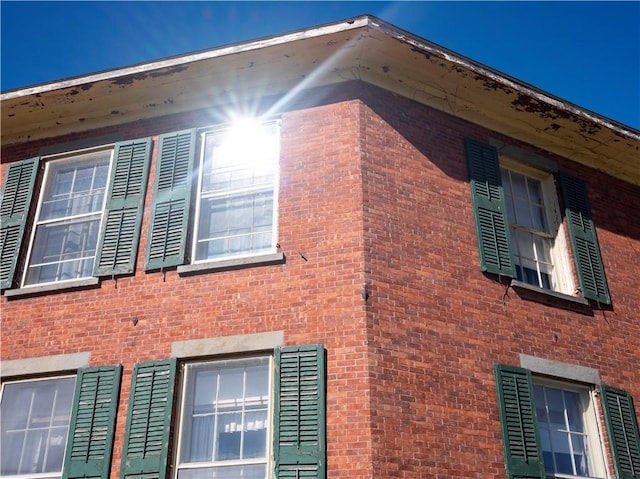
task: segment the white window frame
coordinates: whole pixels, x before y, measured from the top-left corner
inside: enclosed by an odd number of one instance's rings
[[[99,223],[98,228],[98,237],[96,245],[96,252],[100,240],[99,235],[103,225],[105,208],[107,203],[107,197],[110,186],[111,176],[113,166],[114,144],[78,150],[45,157],[45,169],[42,182],[38,194],[38,201],[35,215],[33,225],[31,229],[29,242],[24,269],[21,282],[21,287],[25,288],[34,287],[65,283],[71,283],[91,277],[90,275],[80,277],[46,282],[38,282],[27,284],[27,280],[31,264],[36,234],[40,225],[51,224],[62,221],[60,218],[53,220],[40,220],[43,204],[45,191],[48,185],[50,173],[53,163],[67,161],[71,162],[75,159],[85,155],[109,151],[109,164],[107,172],[107,179],[102,203]],[[93,213],[77,215],[63,218],[66,221],[91,216],[99,215],[98,211]]]
[[[177,437],[175,453],[175,465],[173,477],[177,479],[180,471],[192,469],[202,469],[233,466],[247,466],[261,464],[265,465],[266,474],[265,479],[271,478],[272,460],[273,426],[274,396],[274,388],[273,384],[274,378],[274,357],[269,354],[256,354],[258,355],[223,357],[215,359],[191,361],[182,364],[181,371],[181,385],[179,399],[180,404],[178,417],[176,419]],[[268,407],[267,414],[265,459],[226,460],[206,462],[187,462],[182,460],[183,449],[187,428],[183,427],[183,420],[191,419],[185,416],[187,412],[187,401],[188,381],[187,366],[210,365],[214,367],[216,363],[229,363],[231,368],[232,362],[250,361],[254,359],[266,359],[268,363]]]
[[[569,474],[557,473],[546,473],[546,479],[609,479],[609,477],[601,425],[599,418],[598,402],[597,401],[598,396],[595,388],[585,385],[569,382],[533,375],[532,380],[534,386],[539,385],[577,393],[579,394],[583,403],[583,421],[587,438],[587,443],[589,454],[590,465],[596,475],[588,476],[581,476]],[[538,417],[538,429],[540,429],[540,420]]]
[[[550,290],[569,295],[574,295],[576,291],[571,265],[571,255],[566,230],[560,209],[553,174],[531,167],[522,162],[507,156],[500,156],[499,165],[501,169],[506,169],[527,176],[540,182],[545,214],[549,229],[552,233],[550,252],[551,260],[553,267],[553,274],[550,280],[551,284]],[[510,219],[505,211],[507,218],[510,225]],[[516,239],[512,238],[515,247]],[[535,287],[539,285],[530,285]]]
[[[219,134],[231,130],[234,126],[228,125],[205,129],[199,132],[199,156],[197,174],[197,189],[195,199],[195,213],[193,219],[193,233],[191,249],[191,264],[201,264],[223,262],[231,260],[258,257],[277,252],[278,234],[280,166],[280,120],[255,121],[261,127],[274,126],[276,134],[276,162],[274,166],[273,195],[273,206],[271,240],[271,246],[268,251],[248,252],[235,255],[223,255],[213,258],[196,259],[198,250],[198,240],[200,225],[200,215],[203,198],[202,192],[205,160],[206,136],[212,134]],[[233,193],[241,193],[243,189],[238,189]],[[245,190],[249,192],[254,188],[249,187]],[[227,192],[220,196],[228,195]]]
[[[75,391],[75,381],[78,377],[74,374],[62,374],[60,375],[48,376],[32,379],[23,379],[3,381],[0,390],[0,404],[4,398],[5,387],[10,384],[39,382],[47,380],[57,380],[70,378],[74,378],[74,382],[71,386],[71,405],[69,413],[69,422],[67,425],[67,434],[64,441],[62,462],[58,473],[40,473],[3,475],[2,478],[19,479],[41,479],[58,478],[62,477],[66,452],[69,438],[68,429],[71,425],[71,417],[73,413],[73,406]],[[25,453],[23,449],[21,453]]]

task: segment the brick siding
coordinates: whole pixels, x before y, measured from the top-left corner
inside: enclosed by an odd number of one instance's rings
[[[178,277],[175,270],[145,273],[143,267],[155,166],[152,162],[136,270],[134,276],[103,280],[98,288],[8,300],[2,297],[2,360],[91,351],[91,365],[122,363],[124,367],[111,476],[118,478],[132,368],[138,362],[169,357],[173,341],[283,330],[286,344],[323,343],[328,351],[327,417],[328,477],[332,479],[392,478],[505,478],[504,461],[493,373],[494,363],[519,364],[520,353],[599,369],[603,382],[627,389],[640,401],[640,380],[637,367],[640,330],[636,272],[640,253],[639,188],[396,95],[355,82],[338,91],[328,88],[313,91],[282,114],[278,237],[287,264]],[[526,298],[480,271],[463,142],[465,136],[484,141],[495,138],[552,159],[564,170],[585,179],[614,306],[603,311],[549,298]],[[2,178],[8,163],[37,155],[43,146],[113,133],[135,138],[211,124],[209,112],[194,112],[2,148]]]

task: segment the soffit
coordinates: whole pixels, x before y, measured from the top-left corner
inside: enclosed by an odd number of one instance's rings
[[[367,19],[363,18],[354,28],[345,29],[333,26],[223,48],[68,80],[2,94],[2,143],[7,144],[38,139],[197,109],[244,103],[265,95],[272,97],[342,80],[339,72],[346,65],[358,64],[353,52],[358,42],[353,39],[363,32],[358,27],[366,26]]]
[[[279,36],[44,85],[2,94],[2,144],[17,143],[197,109],[242,104],[245,100],[265,96],[282,98],[273,107],[274,112],[286,110],[288,101],[303,93],[306,88],[359,79],[515,138],[635,184],[640,184],[640,132],[563,101],[372,17],[360,18]]]

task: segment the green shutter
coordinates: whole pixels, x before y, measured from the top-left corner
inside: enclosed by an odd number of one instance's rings
[[[79,370],[77,378],[62,479],[87,478],[93,478],[108,479],[110,470],[116,415],[119,399],[120,382],[122,366],[114,366],[88,368]]]
[[[465,143],[476,229],[482,271],[512,277],[516,276],[512,253],[506,206],[499,167],[497,151],[493,146],[467,139]]]
[[[134,368],[125,429],[126,432],[120,478],[124,479],[139,478],[144,476],[145,479],[165,479],[167,472],[168,451],[176,371],[176,359],[171,360],[151,362],[137,364]]]
[[[166,134],[160,138],[152,210],[152,215],[147,244],[145,269],[149,270],[181,265],[185,260],[191,192],[191,187],[193,180],[193,168],[195,153],[195,130]]]
[[[538,431],[533,390],[530,371],[526,369],[502,365],[495,365],[495,371],[498,393],[498,399],[506,466],[509,479],[541,479],[545,477]]]
[[[134,271],[137,254],[149,168],[151,151],[151,139],[122,142],[115,145],[114,158],[105,212],[97,251],[97,255],[94,267],[94,276],[101,276],[132,273]]]
[[[640,479],[640,434],[631,395],[626,391],[610,387],[605,385],[601,385],[601,395],[607,428],[612,449],[617,479]]]
[[[583,297],[606,304],[610,304],[610,299],[597,237],[589,206],[586,187],[583,181],[577,178],[560,172],[559,178],[567,221],[579,280]]]
[[[0,210],[0,289],[6,289],[12,286],[30,206],[38,170],[39,158],[34,158],[11,164],[7,168],[6,176],[2,189],[2,194]]]
[[[326,475],[325,402],[325,357],[324,348],[320,345],[277,348],[275,352],[276,374],[275,382],[274,465],[276,478],[305,478],[324,479]]]

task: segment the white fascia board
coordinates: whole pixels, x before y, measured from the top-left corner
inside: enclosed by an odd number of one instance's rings
[[[508,88],[548,104],[556,108],[584,118],[605,128],[612,130],[640,142],[640,131],[626,125],[621,124],[562,99],[499,71],[495,70],[436,44],[398,28],[376,18],[371,18],[370,25],[379,29],[399,41],[410,45],[419,50],[443,59],[453,64],[483,76]]]
[[[75,77],[12,91],[0,94],[0,101],[8,100],[70,87],[137,74],[150,72],[161,69],[177,67],[195,62],[264,48],[297,41],[365,27],[371,24],[371,17],[365,16],[309,29],[302,30],[278,36],[267,37],[249,42],[232,44],[222,47],[164,59],[147,63],[138,64],[123,68],[96,73],[85,76]]]

